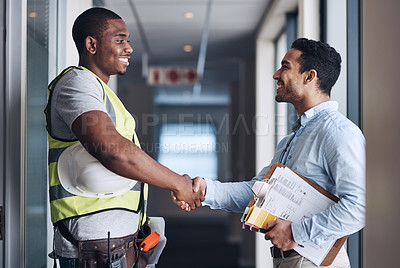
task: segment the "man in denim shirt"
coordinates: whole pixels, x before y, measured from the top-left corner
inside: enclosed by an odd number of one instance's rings
[[[359,128],[343,115],[338,112],[338,104],[330,99],[330,92],[340,73],[341,58],[335,49],[324,43],[302,38],[295,41],[281,62],[281,68],[277,70],[273,77],[277,82],[276,101],[292,103],[298,115],[298,119],[293,126],[293,132],[283,139],[278,145],[270,165],[277,162],[283,163],[288,167],[307,178],[339,197],[340,201],[326,210],[316,214],[312,217],[296,222],[281,220],[269,223],[270,231],[265,234],[265,239],[270,240],[275,247],[271,250],[280,254],[274,254],[274,267],[317,267],[292,249],[307,240],[319,244],[357,232],[365,226],[365,139]],[[200,190],[206,195],[203,204],[212,208],[242,213],[253,195],[251,188],[255,181],[263,179],[270,166],[266,166],[259,174],[250,181],[226,183],[199,178],[194,179],[194,191]],[[331,267],[350,267],[346,251],[342,248]],[[178,206],[185,210],[184,202],[177,202]]]

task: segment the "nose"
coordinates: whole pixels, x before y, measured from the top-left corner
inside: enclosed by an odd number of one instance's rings
[[[280,70],[282,69],[278,69],[274,74],[273,77],[274,80],[278,80],[280,77]]]
[[[131,54],[133,51],[133,49],[131,45],[127,42],[127,45],[125,49],[127,53]]]

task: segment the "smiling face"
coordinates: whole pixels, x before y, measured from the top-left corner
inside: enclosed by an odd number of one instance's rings
[[[305,79],[306,73],[300,74],[300,64],[298,60],[301,54],[301,51],[294,49],[290,49],[286,54],[283,59],[281,63],[281,68],[278,69],[272,77],[277,81],[277,91],[275,99],[278,102],[285,102],[292,103],[295,107],[299,104],[304,103],[304,99],[303,84]]]
[[[112,19],[108,21],[108,27],[102,34],[99,40],[96,40],[96,47],[94,55],[93,53],[93,58],[95,65],[95,70],[93,70],[103,81],[107,82],[110,75],[121,74],[125,74],[129,63],[130,55],[133,50],[129,43],[129,32],[126,25],[122,19]]]

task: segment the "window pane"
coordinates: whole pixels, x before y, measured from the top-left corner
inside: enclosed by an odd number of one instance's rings
[[[211,124],[167,124],[162,126],[160,133],[160,152],[158,157],[158,161],[172,170],[180,174],[187,174],[192,177],[200,176],[215,180],[217,179],[218,165],[218,161],[216,149],[216,137],[215,130]]]
[[[275,106],[276,116],[275,120],[276,124],[276,145],[283,138],[288,134],[288,113],[287,115],[288,107],[288,103],[281,103],[275,102]],[[274,69],[278,70],[281,66],[281,62],[287,51],[287,38],[286,33],[282,33],[276,41],[275,45],[276,47],[276,63],[275,61],[276,68]]]
[[[26,126],[26,161],[25,172],[26,176],[25,189],[25,220],[25,228],[26,235],[25,237],[26,267],[47,267],[47,202],[47,135],[45,129],[45,123],[43,110],[46,104],[47,94],[48,72],[48,39],[49,17],[49,0],[28,0],[27,5],[27,79]]]

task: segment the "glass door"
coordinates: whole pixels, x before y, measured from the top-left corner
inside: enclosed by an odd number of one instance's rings
[[[0,71],[0,84],[2,89],[0,95],[0,129],[3,131],[0,131],[0,170],[1,174],[0,185],[0,189],[2,189],[0,192],[0,226],[0,265],[4,264],[4,258],[5,254],[4,249],[4,219],[2,216],[4,212],[4,183],[5,173],[4,169],[5,149],[5,133],[6,125],[5,114],[6,116],[5,107],[5,92],[4,71]],[[0,70],[5,70],[5,61],[4,56],[5,46],[4,41],[0,43]],[[0,1],[0,28],[4,29],[5,25],[4,24],[4,1]],[[3,35],[0,40],[5,40]]]
[[[52,5],[57,5],[47,0],[27,0],[27,66],[25,114],[26,121],[25,134],[25,198],[24,202],[25,212],[25,267],[47,267],[48,260],[51,262],[47,255],[51,250],[51,238],[49,239],[51,232],[48,232],[48,226],[51,226],[48,216],[47,157],[47,136],[45,125],[44,109],[47,102],[47,87],[49,80],[49,68],[55,68],[49,65],[49,50],[51,40],[49,35],[51,20],[55,20],[57,12],[52,11]]]

